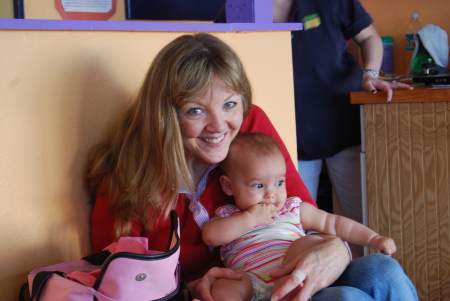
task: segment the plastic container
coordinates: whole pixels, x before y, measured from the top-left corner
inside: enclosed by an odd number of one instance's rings
[[[411,68],[412,58],[414,51],[416,45],[414,39],[418,32],[422,27],[418,19],[418,15],[419,14],[415,13],[411,15],[411,19],[407,29],[406,32],[406,49],[405,47],[406,53],[406,74],[410,76],[412,75]]]
[[[394,41],[392,37],[386,36],[388,37],[382,37],[383,48],[384,50],[383,54],[383,58],[381,67],[381,71],[383,71],[385,75],[393,75],[394,73]]]
[[[421,44],[416,54],[417,55],[413,57],[411,65],[411,70],[409,75],[412,77],[418,77],[430,75],[421,67],[425,63],[434,63],[434,62],[431,56],[424,46]]]

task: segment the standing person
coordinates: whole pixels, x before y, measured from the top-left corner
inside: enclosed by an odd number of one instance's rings
[[[273,288],[282,283],[283,277],[275,281],[269,274],[286,265],[299,254],[321,241],[321,238],[313,235],[306,236],[303,228],[337,236],[346,241],[372,248],[375,253],[382,253],[389,256],[396,252],[395,242],[390,237],[383,237],[359,223],[341,216],[329,214],[296,197],[286,198],[286,164],[282,153],[276,141],[268,135],[257,133],[244,133],[237,136],[232,142],[227,157],[219,164],[224,174],[220,178],[222,188],[227,195],[234,197],[234,202],[220,207],[216,211],[216,215],[203,225],[203,239],[207,245],[214,247],[221,246],[221,257],[226,267],[245,272],[241,282],[224,279],[218,281],[213,285],[212,294],[215,301],[226,300],[270,300]],[[304,273],[298,269],[295,274],[299,279],[301,288],[304,277]],[[407,297],[403,295],[389,298],[398,300]],[[390,276],[383,273],[382,278]],[[406,275],[404,281],[408,281]]]
[[[413,89],[408,84],[384,82],[378,78],[383,54],[383,47],[381,39],[372,24],[373,20],[358,0],[273,0],[274,22],[302,22],[305,30],[292,32],[292,44],[295,96],[298,161],[298,168],[304,182],[316,201],[320,174],[323,162],[325,162],[332,186],[343,215],[362,223],[362,202],[360,154],[361,150],[360,115],[359,106],[350,104],[350,92],[365,89],[375,94],[379,90],[386,92],[387,103],[392,100],[392,89]],[[348,40],[353,40],[360,48],[363,64],[363,69],[358,60],[348,52]]]
[[[213,216],[216,208],[230,201],[220,188],[218,163],[226,157],[230,143],[239,132],[263,132],[275,138],[283,151],[287,168],[287,186],[288,196],[298,195],[305,202],[314,203],[296,170],[281,139],[263,111],[252,103],[251,87],[240,60],[234,51],[218,38],[208,34],[182,35],[168,44],[157,54],[148,71],[135,100],[113,127],[104,140],[94,147],[90,153],[87,168],[87,180],[95,201],[91,217],[91,235],[94,251],[99,251],[122,236],[149,237],[149,250],[166,250],[166,238],[170,232],[170,222],[167,218],[171,209],[175,209],[180,217],[180,262],[183,280],[188,282],[194,296],[203,301],[213,301],[210,292],[215,281],[224,278],[240,280],[241,276],[230,269],[223,268],[218,248],[211,249],[202,241],[202,226]],[[350,261],[348,251],[340,239],[331,235],[321,235],[323,242],[293,260],[294,264],[285,267],[278,272],[277,278],[291,274],[294,269],[301,269],[307,276],[299,300],[303,300],[328,286],[344,272],[346,282],[356,281],[365,283],[376,292],[396,291],[408,294],[410,288],[402,282],[392,283],[379,279],[375,282],[380,266],[394,274],[398,273],[395,267],[371,256],[355,265],[347,266]],[[343,296],[333,300],[347,300],[353,293],[345,287],[333,291]],[[280,291],[279,298],[287,293]],[[287,276],[294,281],[295,276]]]
[[[273,0],[273,22],[303,22],[303,30],[292,32],[292,48],[294,79],[298,162],[298,169],[303,181],[316,201],[320,174],[325,161],[333,190],[343,215],[362,223],[362,206],[360,148],[361,143],[359,106],[350,104],[350,92],[365,89],[375,94],[380,90],[386,92],[387,102],[392,100],[392,89],[412,89],[410,85],[383,81],[378,79],[383,53],[382,41],[375,28],[371,25],[373,20],[358,0]],[[361,50],[364,70],[360,65],[358,60],[348,52],[348,40],[354,40]],[[223,8],[216,18],[215,22],[225,22],[225,12]],[[362,247],[357,252],[362,256]]]

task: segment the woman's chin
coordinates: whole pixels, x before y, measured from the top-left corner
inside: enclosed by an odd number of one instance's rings
[[[222,162],[225,159],[227,155],[227,151],[219,153],[218,153],[207,155],[209,156],[205,156],[204,160],[210,164],[214,164]]]

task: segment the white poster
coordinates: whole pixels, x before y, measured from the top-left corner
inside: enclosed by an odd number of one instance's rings
[[[78,12],[99,13],[106,13],[112,10],[112,0],[62,0],[62,4],[63,8],[66,12]]]

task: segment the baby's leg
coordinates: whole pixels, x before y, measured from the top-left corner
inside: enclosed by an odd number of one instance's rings
[[[297,260],[296,257],[304,251],[318,244],[323,242],[323,240],[320,236],[314,235],[307,235],[296,240],[290,245],[286,253],[283,265],[285,265],[293,260]],[[301,275],[301,273],[296,274],[300,279],[301,282],[298,287],[294,288],[289,294],[284,297],[281,301],[290,300],[296,295],[303,285],[304,276]],[[274,290],[275,290],[280,286],[284,285],[289,279],[290,275],[286,275],[276,280]]]
[[[211,292],[212,296],[215,301],[223,301],[221,300],[230,301],[251,301],[253,294],[253,286],[252,281],[249,275],[245,271],[237,269],[238,270],[233,270],[243,276],[241,280],[234,280],[223,278],[216,280],[213,284]]]
[[[285,265],[293,260],[296,260],[296,257],[304,251],[310,248],[323,242],[324,242],[323,238],[317,235],[307,235],[296,240],[290,245],[286,253],[284,261],[284,265]]]

